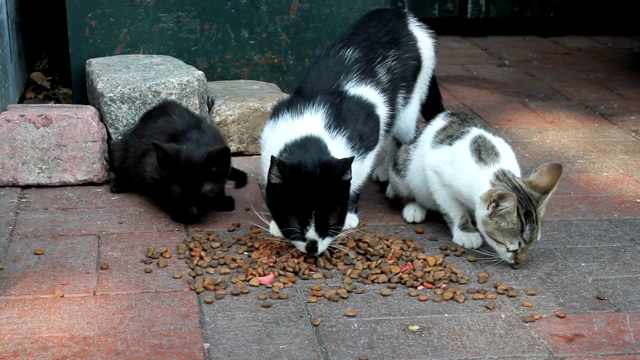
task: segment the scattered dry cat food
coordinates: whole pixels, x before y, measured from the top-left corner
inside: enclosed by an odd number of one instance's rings
[[[418,300],[422,302],[424,302],[429,300],[429,296],[427,295],[422,294],[418,296]]]
[[[498,301],[492,300],[485,304],[485,308],[487,308],[489,310],[493,310],[495,307]]]
[[[45,252],[45,250],[40,248],[38,248],[34,250],[34,254],[37,255],[43,255]]]
[[[531,316],[536,320],[538,320],[542,319],[543,316],[541,314],[537,313],[533,313]]]
[[[535,296],[537,294],[537,290],[535,289],[529,289],[526,294],[529,296]]]
[[[566,312],[559,310],[558,309],[555,313],[556,317],[561,318],[565,318],[566,316]]]
[[[528,301],[523,301],[522,304],[522,306],[527,307],[532,307],[534,306],[532,302]]]
[[[386,297],[387,296],[391,296],[393,292],[392,291],[387,289],[384,289],[380,291],[380,293],[381,295]]]
[[[168,266],[169,265],[168,260],[164,259],[159,259],[157,262],[157,266],[160,268],[164,268]]]
[[[423,227],[419,227],[415,229],[415,232],[418,234],[424,234],[425,230]]]
[[[596,299],[601,300],[607,300],[608,298],[607,294],[605,292],[601,291],[596,294]]]
[[[148,267],[145,267],[144,270],[145,273],[151,273],[153,271],[152,268]]]
[[[0,270],[3,270],[5,266],[4,265],[1,261],[0,263]]]
[[[210,296],[207,296],[203,298],[204,303],[207,304],[212,304],[214,302],[214,298]]]
[[[532,323],[536,321],[536,318],[530,315],[531,316],[527,316],[524,318],[524,322],[527,323]]]
[[[263,302],[259,305],[264,308],[271,308],[273,305],[273,303],[266,301]]]
[[[179,279],[183,277],[183,276],[182,272],[178,271],[175,271],[172,276],[175,279]]]
[[[357,312],[354,310],[349,310],[345,312],[345,316],[350,317],[357,317]]]
[[[102,270],[106,270],[109,269],[109,265],[106,263],[101,263],[100,265],[100,269]]]
[[[54,296],[57,297],[64,297],[64,293],[61,289],[57,288],[55,288],[54,292]]]
[[[475,257],[471,255],[467,256],[467,261],[470,262],[476,262],[476,257]]]
[[[316,317],[312,322],[312,323],[314,326],[318,326],[324,321],[324,317],[320,316]]]

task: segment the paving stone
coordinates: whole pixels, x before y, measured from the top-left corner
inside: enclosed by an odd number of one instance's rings
[[[190,270],[183,260],[178,259],[176,247],[186,237],[182,231],[175,231],[171,232],[151,232],[103,235],[100,240],[100,256],[97,264],[109,264],[108,270],[98,270],[96,290],[96,295],[107,294],[146,292],[162,292],[189,291],[189,287],[186,281]],[[151,265],[142,264],[147,248],[151,246],[156,249],[167,248],[172,255],[168,260],[168,266],[164,268],[158,268],[156,259]],[[180,271],[183,275],[182,279],[173,279],[173,271]],[[148,274],[143,272],[145,267],[151,267],[154,271]]]
[[[640,244],[640,234],[637,229],[640,229],[640,219],[619,219],[611,220],[612,224],[614,224],[618,229],[622,230],[625,234],[634,239],[636,243]]]
[[[285,291],[291,296],[289,300],[272,300],[272,308],[262,308],[257,297],[258,291],[253,291],[249,294],[236,297],[217,300],[212,304],[201,303],[202,318],[205,335],[205,341],[209,344],[208,359],[245,359],[268,358],[301,359],[323,359],[322,355],[309,318],[304,308],[304,304],[300,298],[295,299],[293,295],[296,291]],[[224,318],[220,318],[220,314],[225,314]]]
[[[207,118],[208,114],[206,86],[206,79],[204,73],[196,68],[170,56],[162,55],[119,55],[89,59],[86,64],[88,102],[98,109],[110,135],[112,141],[118,140],[124,133],[135,125],[143,113],[167,98],[178,101],[200,116]]]
[[[5,297],[26,296],[40,296],[53,297],[56,288],[62,290],[66,296],[93,295],[96,273],[96,264],[98,248],[98,236],[88,236],[22,237],[13,236],[10,241],[5,264],[5,269],[0,272],[0,294]],[[46,252],[42,255],[34,255],[34,249],[42,249]]]
[[[604,247],[600,246],[590,247],[574,247],[567,251],[562,253],[562,256],[571,266],[582,274],[592,279],[603,279],[615,277],[630,276],[640,275],[640,262],[637,261],[640,256],[640,250],[636,244],[624,246],[614,246]]]
[[[634,218],[639,216],[640,210],[638,204],[634,202],[635,198],[628,196],[592,196],[570,195],[554,195],[549,201],[547,205],[547,211],[544,217],[549,220],[595,219],[605,219]]]
[[[598,291],[604,291],[608,298],[606,301],[610,302],[615,307],[616,311],[640,311],[640,295],[637,290],[640,279],[640,275],[636,275],[632,276],[623,276],[604,279],[593,279],[592,282]]]
[[[506,102],[489,100],[491,101],[481,101],[473,105],[473,111],[481,117],[486,122],[495,128],[510,127],[549,127],[553,125],[548,122],[522,103],[515,101]],[[452,93],[457,96],[456,92],[452,90]]]
[[[572,356],[587,356],[636,353],[637,349],[633,335],[629,328],[628,315],[624,313],[613,313],[609,314],[572,314],[563,319],[555,317],[547,317],[533,323],[533,327],[551,349],[554,355],[559,357]]]
[[[18,203],[20,200],[21,188],[0,188],[0,262],[4,261],[10,235],[13,229],[18,207]]]
[[[210,118],[225,134],[232,152],[248,155],[260,154],[260,137],[263,128],[270,116],[272,108],[278,101],[289,96],[282,92],[278,86],[274,84],[250,80],[233,80],[229,81],[207,82],[207,94],[214,101],[214,105],[210,112]]]
[[[0,321],[3,325],[0,329],[0,338],[5,340],[25,338],[36,338],[46,336],[91,335],[117,333],[125,333],[133,337],[137,332],[180,331],[199,329],[199,320],[196,294],[192,292],[177,292],[173,293],[144,293],[121,295],[88,296],[55,298],[0,298]]]
[[[543,222],[543,229],[541,239],[536,243],[535,247],[552,247],[561,253],[573,251],[570,249],[564,249],[564,247],[591,246],[602,246],[606,247],[620,245],[632,245],[633,242],[628,235],[617,227],[614,223],[624,220],[602,220],[592,219],[590,220],[567,220],[547,221]]]
[[[564,174],[554,194],[566,194],[564,195],[579,194],[605,196],[629,196],[640,195],[640,184],[627,174]]]
[[[96,109],[90,106],[76,105],[10,105],[6,111],[0,114],[0,186],[24,186],[61,185],[95,183],[101,183],[107,181],[107,136]]]
[[[527,325],[514,316],[508,316],[504,319],[498,314],[470,316],[427,316],[407,318],[395,318],[332,320],[327,320],[317,329],[327,349],[329,356],[336,359],[350,359],[365,355],[371,359],[388,358],[392,353],[394,358],[403,359],[430,358],[464,359],[473,358],[490,358],[504,356],[508,354],[518,354],[524,357],[545,357],[548,353],[546,347],[531,331],[527,330]],[[410,331],[406,328],[411,324],[421,326],[417,333]]]
[[[91,335],[54,335],[34,337],[24,337],[10,340],[0,339],[0,348],[4,349],[2,353],[4,359],[56,359],[65,358],[106,360],[113,359],[201,359],[205,358],[202,330],[198,329],[185,330],[120,332]]]

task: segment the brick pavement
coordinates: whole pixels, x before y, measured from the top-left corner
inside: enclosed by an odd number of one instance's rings
[[[548,206],[542,240],[534,247],[520,270],[450,257],[472,280],[479,271],[488,270],[492,281],[505,281],[522,293],[535,286],[537,296],[500,297],[495,310],[486,310],[480,302],[419,302],[398,289],[388,299],[377,295],[380,286],[369,286],[366,293],[337,303],[306,304],[307,287],[299,284],[286,290],[291,299],[277,302],[271,309],[260,308],[255,295],[227,298],[207,306],[186,284],[186,279],[171,279],[172,270],[188,270],[181,260],[170,258],[169,267],[146,275],[140,262],[148,245],[171,248],[198,227],[224,234],[231,221],[243,223],[239,231],[248,231],[248,224],[259,220],[248,207],[263,208],[257,185],[259,158],[235,158],[236,165],[250,173],[252,181],[245,189],[229,191],[237,198],[236,212],[211,214],[199,225],[186,227],[172,222],[150,200],[134,195],[109,193],[107,185],[40,188],[0,188],[0,260],[6,266],[0,273],[0,359],[354,359],[366,355],[370,359],[458,359],[481,358],[514,359],[640,359],[640,161],[640,69],[638,65],[640,39],[629,37],[445,37],[439,39],[437,72],[447,108],[474,112],[513,143],[525,174],[545,161],[560,161],[566,172]],[[424,244],[427,252],[437,252],[440,244],[450,244],[449,230],[436,218],[425,223],[426,235],[436,235],[441,239],[435,243],[415,234],[413,225],[404,224],[397,209],[390,207],[374,184],[368,184],[362,196],[361,215],[368,231],[410,236]],[[535,311],[545,317],[534,323],[523,323],[522,318]],[[310,320],[320,314],[326,320],[314,329]],[[358,310],[358,318],[344,318],[346,309]],[[569,313],[563,320],[552,315],[559,309]],[[535,303],[532,309],[520,306],[525,298]],[[599,291],[606,291],[607,301],[594,298]],[[47,250],[43,256],[32,255],[37,247]],[[407,331],[408,324],[420,325],[418,332]],[[64,292],[63,298],[53,296],[56,287]],[[99,263],[109,263],[109,270],[100,270]]]

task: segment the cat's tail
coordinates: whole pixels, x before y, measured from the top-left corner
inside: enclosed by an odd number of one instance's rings
[[[442,98],[436,78],[435,73],[431,79],[426,99],[423,103],[421,109],[421,114],[427,123],[434,118],[439,114],[445,110],[442,102]]]

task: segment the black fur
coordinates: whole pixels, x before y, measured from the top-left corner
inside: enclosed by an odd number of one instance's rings
[[[323,109],[326,131],[339,134],[346,139],[350,153],[341,159],[334,157],[324,140],[311,134],[294,139],[281,139],[286,143],[278,153],[262,155],[271,156],[266,182],[265,199],[268,208],[283,236],[313,255],[319,253],[317,240],[305,237],[305,233],[312,225],[318,237],[323,239],[336,237],[344,226],[347,211],[356,214],[363,173],[370,173],[361,162],[378,148],[381,134],[389,134],[394,126],[397,109],[402,108],[413,91],[422,66],[421,54],[415,37],[409,28],[407,12],[381,8],[366,14],[323,51],[290,97],[276,105],[269,121],[275,124],[284,119],[298,118],[314,109]],[[375,87],[387,101],[387,119],[381,119],[372,100],[351,94],[343,87],[351,81]],[[433,76],[428,91],[428,98],[422,105],[422,114],[429,120],[443,109],[440,92]],[[359,178],[351,178],[357,169]],[[397,139],[404,143],[413,139]]]
[[[228,179],[234,181],[236,189],[243,186],[247,183],[246,173],[231,167],[231,155],[223,134],[207,120],[200,117],[182,105],[172,100],[165,100],[143,114],[138,123],[110,148],[110,163],[112,174],[111,191],[116,193],[127,192],[137,192],[157,199],[162,208],[176,221],[187,224],[197,222],[207,211],[232,211],[235,207],[234,198],[225,195],[225,184]]]

